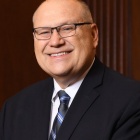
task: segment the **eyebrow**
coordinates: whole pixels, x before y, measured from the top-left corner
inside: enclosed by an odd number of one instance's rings
[[[37,28],[48,27],[53,28],[59,26],[70,24],[74,24],[79,22],[80,21],[76,22],[70,21],[64,21],[66,22],[61,22],[57,25],[56,23],[56,26],[48,26],[44,25],[46,26],[33,27],[34,29]]]

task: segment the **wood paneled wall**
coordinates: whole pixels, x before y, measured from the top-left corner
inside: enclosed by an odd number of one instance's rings
[[[95,21],[96,22],[99,29],[99,45],[97,50],[97,54],[102,62],[103,62],[108,66],[116,70],[125,75],[130,76],[131,76],[132,67],[131,64],[131,52],[131,41],[131,21],[130,23],[131,17],[131,4],[130,0],[88,0],[86,1],[90,6],[91,10]]]
[[[1,30],[0,37],[1,47],[0,56],[0,108],[5,100],[10,97],[17,93],[18,91],[31,84],[49,76],[41,70],[36,61],[34,54],[33,44],[32,29],[32,15],[35,10],[38,6],[43,0],[34,0],[36,1],[28,0],[23,1],[19,0],[15,0],[11,2],[10,0],[2,0],[0,6],[0,32]],[[89,5],[91,9],[95,21],[99,29],[99,45],[97,50],[97,54],[102,61],[109,66],[118,71],[130,77],[140,80],[140,54],[139,56],[140,48],[140,41],[139,37],[140,23],[140,7],[139,9],[140,1],[138,0],[85,0]]]
[[[132,39],[132,46],[131,44],[132,51],[128,53],[131,53],[132,59],[131,57],[132,61],[132,77],[135,79],[140,80],[140,0],[131,0],[132,6],[132,14],[131,12],[132,18],[131,17],[132,21],[131,19],[132,25],[132,36],[131,41]]]

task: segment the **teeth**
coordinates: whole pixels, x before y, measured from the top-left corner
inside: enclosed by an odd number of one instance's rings
[[[61,56],[67,54],[67,52],[60,52],[62,53],[52,54],[50,55],[52,56]]]

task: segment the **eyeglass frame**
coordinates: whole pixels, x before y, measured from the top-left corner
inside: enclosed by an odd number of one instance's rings
[[[77,26],[79,26],[87,24],[93,24],[90,22],[83,22],[79,23],[75,23],[69,24],[64,24],[59,26],[53,27],[52,28],[50,27],[41,27],[33,28],[33,33],[36,39],[39,40],[49,40],[51,37],[54,29],[55,31],[55,28],[57,32],[60,36],[62,38],[65,38],[73,36],[76,34],[76,31]],[[59,34],[60,30],[57,29],[63,26],[67,25],[74,25],[75,27],[74,32],[75,30],[75,33],[72,35],[64,37],[62,37],[60,33]],[[35,34],[37,33],[36,30],[37,29],[38,29],[40,28],[44,29],[42,28],[50,28],[50,32],[51,30],[50,35],[50,37],[46,39],[38,39]]]

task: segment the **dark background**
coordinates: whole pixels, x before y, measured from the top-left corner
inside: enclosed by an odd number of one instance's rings
[[[40,80],[47,78],[48,76],[38,65],[35,58],[34,52],[32,30],[32,16],[35,10],[42,1],[43,0],[13,0],[5,0],[1,1],[0,8],[0,63],[0,108],[6,99],[12,96],[25,87],[30,85]],[[127,76],[140,81],[140,38],[140,7],[140,0],[85,0],[90,6],[92,12],[99,29],[99,35],[100,39],[97,54],[101,61],[115,70]]]

